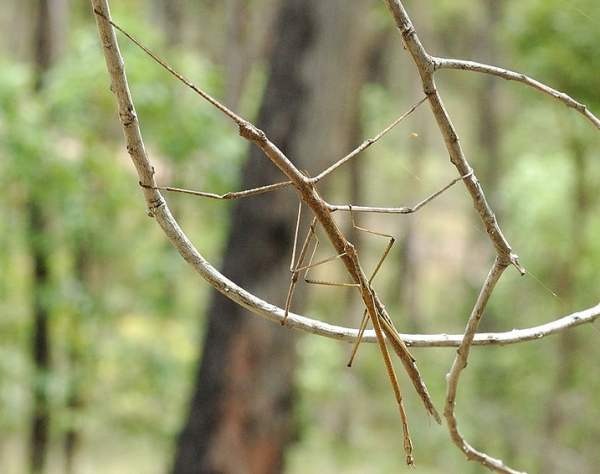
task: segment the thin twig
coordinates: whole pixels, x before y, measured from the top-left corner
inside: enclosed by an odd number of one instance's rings
[[[328,204],[328,207],[332,212],[337,211],[360,212],[396,214],[409,214],[414,213],[432,201],[458,182],[471,176],[473,172],[472,169],[470,172],[463,176],[456,178],[441,189],[432,194],[412,207],[379,207],[367,206],[345,205],[336,205]]]
[[[600,320],[600,304],[562,317],[541,325],[501,332],[494,332],[476,333],[473,343],[474,346],[482,347],[503,346],[538,341],[574,328]],[[229,281],[222,281],[216,274],[216,270],[209,266],[213,273],[204,276],[225,295],[258,316],[274,322],[280,323],[284,315],[284,309],[280,308],[260,299]],[[322,321],[310,315],[301,315],[290,312],[285,326],[303,332],[355,344],[359,334],[359,329],[330,324]],[[408,347],[429,348],[440,347],[453,348],[459,347],[463,339],[463,334],[420,334],[398,333],[400,337]],[[376,343],[376,338],[373,330],[366,330],[362,342],[369,343]],[[204,275],[202,267],[195,268]]]
[[[94,6],[94,13],[110,23],[113,27],[119,31],[149,56],[177,79],[202,97],[216,108],[222,112],[240,126],[246,124],[245,120],[220,102],[194,84],[188,79],[173,69],[171,66],[145,46],[132,35],[126,31],[112,20],[109,16],[105,15],[101,9],[96,6]],[[94,4],[94,0],[91,1]]]
[[[586,105],[577,101],[567,94],[559,91],[543,83],[524,74],[495,66],[485,64],[472,61],[449,58],[441,58],[435,57],[431,59],[434,61],[435,69],[455,69],[476,72],[493,75],[506,80],[519,82],[535,89],[561,102],[567,106],[574,109],[581,114],[597,128],[600,129],[600,119],[589,110]]]
[[[357,155],[378,141],[401,122],[415,111],[421,104],[427,100],[426,96],[416,103],[407,111],[391,123],[384,129],[375,136],[364,141],[355,149],[340,159],[335,163],[313,178],[312,181],[316,183]]]
[[[297,267],[303,264],[308,247],[309,249],[310,241],[314,238],[318,243],[318,239],[315,232],[316,218],[313,218],[303,244],[298,258],[298,262],[294,264],[294,258],[297,234],[298,229],[296,229],[296,234],[293,253],[292,254],[292,263],[295,267],[289,269],[292,273],[285,304],[284,316],[281,321],[281,325],[285,325],[288,318],[294,292],[296,285],[297,285],[299,272]],[[300,211],[298,214],[298,223],[300,219]],[[311,260],[312,262],[312,255]]]
[[[149,186],[139,182],[140,186],[147,188],[163,191],[172,192],[183,193],[196,196],[219,200],[231,200],[259,195],[286,187],[290,185],[292,181],[284,181],[251,189],[234,192],[228,192],[223,194],[219,194],[208,192],[192,190],[168,186]]]
[[[436,63],[423,46],[401,0],[386,0],[386,4],[401,34],[404,45],[409,52],[419,73],[424,91],[429,99],[430,106],[446,145],[451,161],[461,176],[471,173],[470,179],[464,179],[463,182],[470,194],[475,208],[494,247],[497,255],[494,266],[487,279],[479,299],[473,311],[472,318],[480,318],[488,298],[497,280],[508,265],[514,265],[523,276],[525,271],[503,234],[492,210],[487,201],[483,190],[463,152],[458,135],[436,87],[434,77]],[[445,413],[452,439],[469,459],[474,459],[486,466],[501,472],[517,472],[505,467],[503,463],[475,450],[469,446],[458,432],[453,410],[448,410],[448,403],[454,404],[449,380],[449,388]],[[476,330],[471,331],[468,325],[460,350],[466,351],[464,362]]]

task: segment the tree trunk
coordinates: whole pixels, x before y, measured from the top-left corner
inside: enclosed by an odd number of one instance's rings
[[[70,474],[77,472],[75,465],[76,458],[81,442],[81,433],[79,420],[85,404],[84,397],[83,370],[86,346],[84,339],[83,321],[90,317],[82,312],[74,315],[69,323],[66,341],[69,375],[66,399],[66,407],[70,420],[63,438],[65,473]],[[92,258],[86,243],[86,238],[77,243],[74,268],[76,279],[82,288],[89,291],[91,286],[90,279]]]
[[[476,115],[478,119],[476,129],[480,154],[482,159],[481,170],[482,184],[499,221],[502,221],[503,207],[501,192],[502,162],[501,144],[502,140],[500,123],[501,119],[501,106],[502,102],[498,86],[499,82],[497,78],[489,75],[483,75],[477,92],[476,109]],[[483,20],[476,35],[475,41],[479,46],[479,57],[485,64],[499,64],[499,49],[495,36],[498,31],[498,25],[501,20],[503,3],[501,0],[484,0],[482,7]],[[483,319],[480,330],[485,331],[493,331],[498,329],[492,307],[486,309],[489,316]]]
[[[33,39],[34,43],[35,90],[39,91],[43,86],[44,77],[46,72],[50,67],[52,63],[61,52],[65,42],[67,27],[67,0],[37,0],[37,14],[35,24],[35,30]]]
[[[180,44],[183,36],[183,25],[184,5],[183,0],[161,0],[160,4],[161,10],[161,15],[166,35],[167,44],[172,47]]]
[[[227,20],[227,44],[224,52],[225,54],[224,60],[226,73],[225,90],[225,103],[234,110],[237,109],[249,71],[252,59],[251,54],[251,49],[248,45],[249,41],[248,34],[248,10],[250,6],[245,0],[225,0],[225,13]]]
[[[485,75],[481,78],[482,84],[478,91],[477,105],[478,125],[477,130],[479,147],[482,152],[484,163],[482,167],[482,180],[487,194],[496,212],[496,216],[500,219],[502,206],[499,191],[500,180],[502,169],[500,143],[500,101],[498,88],[499,82],[497,78],[489,75]],[[498,64],[498,49],[495,37],[497,26],[502,14],[502,0],[485,0],[484,5],[484,21],[477,41],[479,45],[481,58],[485,63]]]
[[[47,455],[49,419],[48,393],[47,382],[50,365],[50,361],[48,321],[48,308],[44,296],[48,283],[49,276],[47,247],[44,242],[45,221],[39,202],[31,198],[27,208],[29,224],[30,248],[33,269],[32,276],[33,321],[31,347],[34,368],[33,390],[33,406],[31,424],[29,455],[31,473],[35,474],[43,472]]]
[[[201,361],[187,419],[178,441],[173,470],[177,474],[206,473],[274,473],[283,471],[284,450],[294,435],[292,415],[296,333],[251,316],[239,306],[215,292],[210,305]],[[327,1],[285,0],[277,16],[274,47],[270,57],[270,75],[257,124],[300,168],[315,171],[345,152],[352,115],[343,105],[354,89],[345,82],[353,82],[356,47],[360,44],[359,27],[352,31],[349,25],[357,21],[356,7],[345,9],[343,0]],[[267,299],[283,305],[289,279],[288,269],[298,201],[291,189],[238,201],[233,209],[231,230],[223,263],[223,271],[232,280]],[[242,188],[248,188],[281,180],[282,176],[254,146],[243,171]],[[302,301],[300,293],[293,308],[298,309]],[[327,83],[338,84],[334,93]],[[344,85],[338,80],[344,74]]]
[[[420,231],[415,222],[416,216],[409,215],[399,221],[402,233],[397,243],[396,256],[397,278],[394,279],[392,295],[396,300],[401,311],[404,316],[404,327],[406,331],[423,332],[427,326],[424,314],[422,310],[422,278],[420,269],[422,265],[419,259],[418,250],[420,238]],[[408,156],[410,173],[403,186],[408,196],[417,196],[420,192],[420,182],[427,156],[428,140],[428,127],[429,117],[425,114],[415,114],[412,119],[418,135],[410,139]],[[402,69],[386,75],[388,81],[394,81],[400,74],[411,87],[406,87],[412,104],[423,96],[422,86],[415,72],[409,68],[408,70]],[[432,30],[431,5],[423,1],[415,3],[412,7],[413,16],[419,19],[419,29],[421,37],[431,37]],[[394,44],[397,39],[394,34],[392,38]],[[436,39],[432,38],[428,43]]]
[[[48,325],[48,303],[44,295],[47,290],[49,277],[48,246],[44,241],[47,237],[47,228],[42,204],[35,192],[31,192],[26,210],[27,214],[30,251],[32,262],[32,282],[31,286],[33,305],[33,320],[31,350],[34,368],[33,401],[29,451],[30,473],[44,472],[48,446],[49,412],[47,381],[50,369],[50,341]],[[64,34],[64,24],[66,17],[66,3],[62,0],[39,0],[37,4],[37,13],[34,36],[35,91],[40,91],[43,85],[45,75],[55,57]]]
[[[502,168],[502,130],[501,126],[502,108],[502,98],[500,94],[498,78],[484,74],[479,80],[479,86],[476,91],[475,114],[477,118],[476,132],[478,148],[481,157],[480,172],[482,184],[498,219],[502,221],[503,205],[501,188]],[[500,63],[501,49],[496,37],[503,13],[503,2],[499,0],[485,0],[482,4],[482,20],[479,24],[473,42],[478,45],[478,59],[485,63],[492,64]],[[490,379],[503,380],[507,375],[503,368],[493,365],[485,365],[475,369],[476,386],[485,387],[481,396],[495,397],[499,400],[509,400],[510,394],[506,385],[499,383],[490,383]],[[505,458],[514,458],[520,447],[517,439],[510,435],[514,428],[510,417],[498,415],[496,422],[506,436],[496,441],[484,430],[479,433],[476,442],[485,451],[496,442],[501,443]],[[492,331],[499,330],[498,320],[492,306],[487,306],[486,315],[480,326],[480,331]],[[497,377],[491,377],[489,373],[495,373]]]

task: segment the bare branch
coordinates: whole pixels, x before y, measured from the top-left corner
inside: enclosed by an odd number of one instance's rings
[[[463,180],[488,235],[502,261],[514,265],[522,275],[525,272],[501,230],[494,214],[486,199],[482,188],[476,176],[467,160],[460,144],[459,138],[437,89],[434,78],[435,66],[434,60],[423,47],[407,12],[400,0],[384,0],[395,21],[396,25],[400,32],[405,46],[410,53],[421,78],[423,89],[429,100],[430,106],[447,149],[452,163],[458,169],[460,176],[470,175],[470,179]]]
[[[246,121],[210,95],[198,87],[189,80],[174,70],[171,66],[145,46],[129,33],[122,28],[111,19],[108,14],[108,8],[104,11],[96,6],[97,1],[91,0],[94,7],[94,13],[102,18],[119,31],[143,51],[172,75],[207,101],[239,125],[244,125]],[[109,3],[105,2],[107,8]]]
[[[501,332],[477,333],[473,341],[474,346],[503,346],[541,340],[545,338],[585,324],[590,324],[600,318],[600,304],[593,307],[573,313],[541,325]],[[290,312],[286,326],[300,331],[350,343],[354,343],[358,337],[358,329],[329,324],[318,320],[310,316],[301,315]],[[256,315],[275,322],[281,322],[284,316],[284,310],[265,301],[255,297],[241,288],[229,281],[232,286],[224,287],[221,292]],[[459,347],[463,339],[463,334],[411,334],[399,333],[402,339],[408,347],[430,348],[435,347]],[[372,343],[376,342],[374,332],[366,329],[362,342]],[[223,283],[215,279],[218,284]]]
[[[223,194],[218,194],[209,192],[199,191],[167,186],[154,186],[154,187],[146,185],[140,182],[140,186],[147,188],[163,191],[172,192],[183,193],[196,196],[219,200],[231,200],[258,195],[283,188],[290,185],[292,181],[284,181],[251,189],[234,192],[230,192]]]
[[[444,414],[453,441],[469,460],[474,460],[485,466],[498,472],[510,474],[520,474],[520,472],[508,467],[502,462],[476,450],[466,442],[458,429],[455,413],[455,403],[458,384],[461,372],[466,367],[471,346],[481,319],[490,296],[495,286],[506,267],[506,263],[502,263],[497,257],[484,283],[467,323],[463,339],[459,347],[450,371],[447,377],[447,390]]]
[[[428,97],[425,97],[413,105],[410,109],[395,120],[375,136],[364,141],[359,146],[315,177],[311,179],[315,183],[319,182],[322,179],[354,157],[381,139],[385,135],[401,122],[415,111]]]
[[[577,101],[565,93],[559,91],[550,87],[543,83],[521,73],[498,67],[472,61],[455,59],[433,57],[434,69],[456,69],[493,75],[506,80],[519,82],[529,86],[563,103],[567,106],[574,109],[581,114],[597,128],[600,129],[600,119],[589,110],[586,105]]]
[[[328,207],[332,212],[337,211],[362,212],[395,214],[408,214],[416,212],[424,206],[439,196],[459,181],[467,178],[472,175],[473,170],[464,176],[455,179],[441,189],[432,194],[412,207],[376,207],[366,206],[344,205],[334,205],[328,204]]]

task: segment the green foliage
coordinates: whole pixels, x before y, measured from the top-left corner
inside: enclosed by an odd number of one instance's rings
[[[585,103],[594,110],[600,105],[600,57],[597,46],[600,40],[600,5],[594,0],[565,1],[561,0],[537,0],[520,3],[510,10],[511,27],[509,31],[519,54],[528,65],[528,72]]]

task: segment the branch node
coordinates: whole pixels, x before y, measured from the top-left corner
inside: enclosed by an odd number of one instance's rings
[[[264,132],[253,125],[247,121],[238,122],[239,131],[239,135],[244,138],[251,141],[258,143],[264,143],[266,140],[266,136]]]
[[[164,200],[161,195],[159,198],[152,199],[148,201],[148,206],[147,213],[148,217],[154,218],[155,216],[155,211],[166,204],[165,200]],[[140,184],[141,186],[147,188],[154,189],[152,186],[144,185],[143,186],[141,182]]]
[[[121,119],[122,123],[124,127],[129,127],[135,122],[137,118],[135,113],[132,107],[129,107],[127,111],[120,112],[119,115]]]
[[[518,255],[511,253],[509,256],[510,260],[510,264],[512,264],[519,272],[522,277],[526,274],[526,270],[520,263]]]
[[[399,28],[403,38],[406,39],[412,35],[414,35],[416,31],[412,23],[407,23],[403,28]]]

